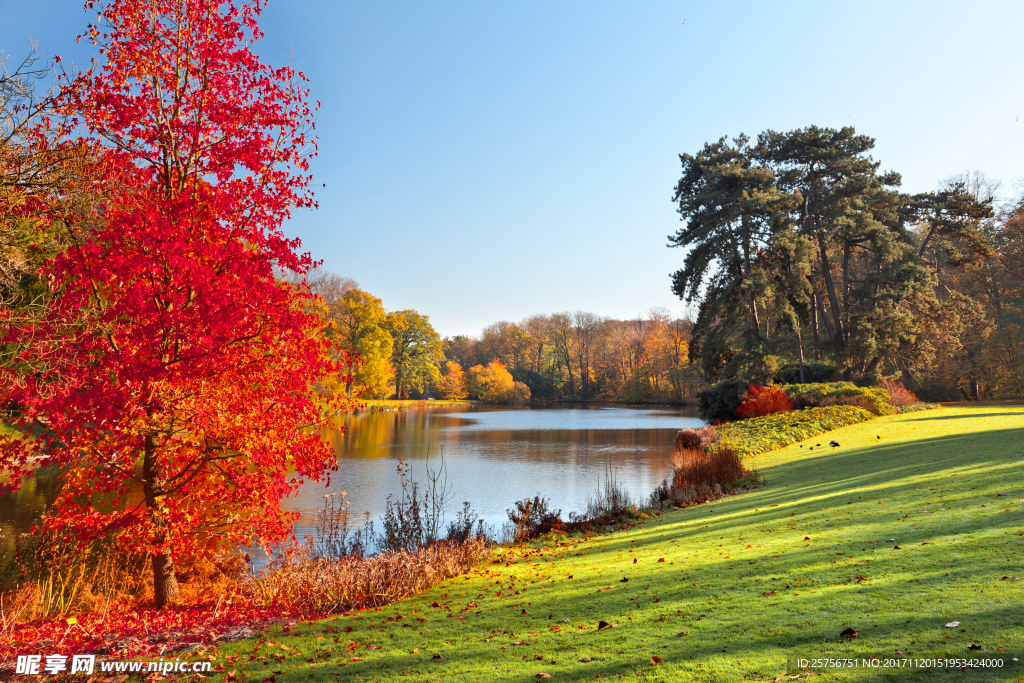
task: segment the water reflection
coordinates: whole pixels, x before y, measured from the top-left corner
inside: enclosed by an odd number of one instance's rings
[[[286,509],[303,513],[295,531],[300,538],[312,528],[326,494],[345,491],[353,512],[367,512],[378,521],[388,496],[399,493],[398,459],[409,461],[414,481],[425,482],[426,467],[439,468],[443,456],[451,489],[450,519],[466,500],[487,523],[499,528],[507,520],[506,511],[515,501],[538,494],[548,498],[555,509],[580,512],[610,466],[634,498],[646,497],[671,470],[667,462],[677,429],[703,425],[693,410],[595,406],[573,407],[558,406],[512,409],[489,407],[411,410],[346,416],[344,434],[335,429],[324,434],[338,455],[339,469],[325,482],[307,484],[283,504]],[[55,500],[60,481],[58,468],[41,468],[13,494],[0,496],[0,548],[11,549],[15,533],[24,533],[38,521],[45,507]]]
[[[61,482],[59,467],[45,467],[35,471],[32,476],[23,480],[19,489],[11,494],[0,495],[0,555],[8,553],[14,549],[15,535],[27,532],[33,525],[38,525],[44,511],[56,498]]]
[[[339,470],[332,474],[329,484],[307,485],[285,507],[304,513],[297,527],[300,536],[310,529],[326,494],[345,491],[353,512],[368,511],[373,519],[379,519],[388,495],[398,494],[397,460],[410,462],[413,479],[424,483],[427,467],[438,468],[443,457],[452,491],[450,515],[467,500],[486,522],[498,528],[507,520],[506,511],[516,500],[540,494],[565,513],[582,510],[609,466],[634,498],[646,497],[670,471],[667,462],[677,429],[702,425],[694,410],[588,406],[511,409],[477,407],[450,411],[418,410],[350,416],[345,420],[346,432],[333,431],[326,434],[338,454]]]

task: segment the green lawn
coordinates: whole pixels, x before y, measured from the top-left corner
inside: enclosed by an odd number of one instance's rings
[[[543,671],[554,680],[579,681],[613,677],[658,681],[717,681],[768,680],[799,669],[795,659],[827,657],[933,658],[1002,657],[1010,666],[991,670],[919,669],[834,671],[810,680],[1016,681],[1024,678],[1024,642],[1024,571],[1024,484],[1019,466],[1024,455],[1024,407],[977,405],[880,418],[843,428],[754,459],[768,486],[707,505],[662,514],[628,531],[564,544],[500,550],[490,563],[419,596],[381,609],[270,632],[264,638],[222,645],[219,659],[242,680],[331,680],[529,681]],[[840,643],[839,633],[850,627],[860,636]],[[599,619],[613,625],[598,631]],[[652,666],[652,655],[665,661]]]

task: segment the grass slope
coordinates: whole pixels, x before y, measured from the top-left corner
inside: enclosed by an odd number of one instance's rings
[[[542,672],[564,682],[613,677],[658,681],[769,680],[796,667],[795,659],[827,656],[1002,657],[1011,665],[1001,670],[850,670],[825,673],[825,681],[914,680],[941,681],[1020,680],[1024,667],[1008,658],[1024,658],[1024,584],[1021,560],[1024,549],[1024,485],[1020,473],[1024,436],[1024,408],[983,405],[885,417],[843,428],[755,459],[769,486],[707,505],[666,513],[628,531],[562,544],[500,550],[496,560],[419,596],[385,608],[267,633],[262,639],[223,645],[218,660],[242,680],[529,681]],[[860,637],[842,644],[837,635],[850,626]],[[597,630],[599,619],[618,626]],[[665,659],[664,664],[650,665],[652,655]],[[842,445],[836,449],[826,447],[832,437]]]

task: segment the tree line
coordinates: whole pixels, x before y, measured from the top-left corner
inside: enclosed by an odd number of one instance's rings
[[[768,130],[752,140],[744,136],[707,143],[698,153],[680,155],[683,170],[673,197],[684,225],[670,239],[671,245],[688,249],[682,267],[672,275],[672,291],[685,301],[699,304],[692,337],[692,356],[710,382],[735,379],[764,383],[782,380],[810,381],[835,378],[866,383],[897,376],[927,398],[951,400],[964,396],[1020,396],[1024,390],[1024,359],[1022,355],[1021,228],[1024,198],[999,203],[995,186],[978,173],[949,179],[936,192],[902,193],[900,174],[882,170],[869,153],[875,141],[847,127],[839,130],[813,127],[782,133]]]
[[[591,312],[581,311],[532,316],[517,323],[502,321],[486,327],[478,338],[461,335],[445,339],[444,350],[449,367],[454,370],[497,362],[509,371],[512,378],[528,387],[532,397],[539,400],[579,400],[645,402],[680,402],[692,399],[706,384],[699,368],[690,365],[688,353],[692,324],[689,320],[672,316],[668,310],[655,308],[632,320],[609,319]]]
[[[354,280],[324,271],[316,271],[305,278],[305,284],[321,301],[319,312],[324,321],[323,333],[330,342],[336,360],[344,365],[342,376],[319,380],[322,391],[364,398],[416,398],[469,399],[519,404],[529,400],[584,400],[646,402],[679,402],[691,400],[706,385],[700,368],[689,363],[688,349],[693,324],[686,318],[673,318],[668,310],[655,308],[631,321],[614,320],[583,311],[538,315],[516,322],[501,321],[487,326],[477,338],[464,335],[441,338],[425,316],[413,310],[388,312],[381,299],[360,288]]]

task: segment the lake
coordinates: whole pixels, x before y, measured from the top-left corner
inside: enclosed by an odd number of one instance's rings
[[[323,509],[324,495],[344,491],[353,513],[369,512],[379,530],[387,496],[399,494],[398,460],[408,462],[412,479],[424,483],[427,466],[439,468],[443,457],[450,491],[449,521],[467,500],[475,512],[498,532],[507,520],[506,511],[518,500],[539,495],[548,498],[552,508],[562,510],[563,516],[585,509],[588,496],[594,494],[609,468],[634,498],[644,500],[672,470],[668,462],[677,429],[702,425],[694,408],[556,405],[518,408],[488,406],[412,409],[394,412],[363,413],[344,417],[345,433],[335,430],[325,433],[338,456],[339,470],[331,474],[330,485],[306,484],[295,497],[285,500],[284,508],[303,513],[295,531],[301,537],[314,526],[316,513]],[[20,491],[0,498],[0,544],[11,548],[14,534],[26,532],[37,520],[44,506],[55,499],[59,482],[56,470],[48,468],[25,481]]]
[[[508,518],[506,512],[518,500],[539,495],[548,499],[551,507],[564,513],[584,511],[588,497],[594,494],[610,469],[634,499],[645,500],[671,471],[669,460],[677,429],[704,425],[692,407],[556,406],[521,408],[482,406],[448,409],[413,409],[388,413],[366,413],[349,416],[345,419],[346,433],[327,433],[338,455],[339,470],[331,475],[330,486],[308,484],[285,507],[304,513],[296,531],[303,535],[312,525],[326,494],[344,491],[352,512],[367,512],[377,521],[383,513],[388,495],[399,495],[398,460],[409,463],[411,479],[425,484],[427,468],[438,469],[443,458],[451,493],[448,520],[468,501],[482,519],[499,531]]]

